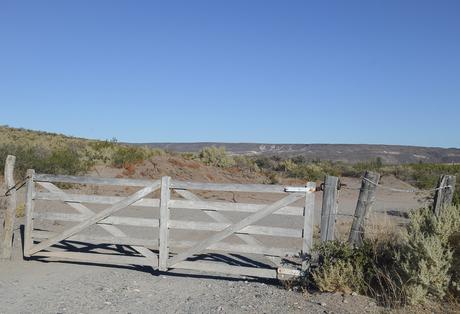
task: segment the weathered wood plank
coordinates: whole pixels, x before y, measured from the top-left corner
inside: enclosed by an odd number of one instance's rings
[[[14,177],[14,169],[15,165],[16,157],[12,155],[8,155],[5,161],[4,175],[5,185],[6,191],[8,191],[5,202],[5,207],[3,227],[3,231],[1,235],[0,242],[0,259],[10,259],[12,254],[13,240],[14,227],[16,215],[17,201],[16,191]]]
[[[235,244],[223,242],[220,242],[213,245],[208,248],[209,251],[219,251],[233,253],[240,253],[257,254],[283,257],[287,255],[294,255],[299,252],[286,248],[280,248],[242,244]],[[158,241],[148,239],[128,237],[112,237],[77,234],[66,239],[66,241],[73,241],[91,244],[109,244],[135,246],[143,246],[152,249],[158,249]],[[170,240],[168,244],[170,248],[182,249],[191,247],[197,244],[199,242],[193,241]],[[40,230],[34,230],[32,233],[32,238],[37,241],[43,241],[57,234],[53,232]]]
[[[66,241],[73,241],[91,244],[112,244],[116,245],[139,246],[148,247],[153,248],[152,244],[156,240],[152,240],[143,238],[136,238],[124,236],[100,236],[81,234],[77,234],[66,239]],[[58,234],[47,231],[37,230],[32,231],[32,238],[36,240],[42,241]]]
[[[172,180],[171,183],[171,188],[178,189],[183,189],[217,191],[253,192],[256,193],[287,193],[285,191],[286,187],[278,185],[250,184],[233,184],[211,183],[203,183]],[[151,180],[131,179],[107,178],[61,175],[41,174],[36,174],[36,181],[47,182],[55,182],[81,184],[108,185],[138,186],[142,187],[151,185],[153,183]]]
[[[374,202],[377,189],[377,185],[379,182],[380,174],[370,171],[366,171],[363,179],[361,185],[360,193],[358,199],[352,224],[348,240],[350,244],[357,246],[362,245],[364,236],[365,228],[365,221],[368,216],[372,206]]]
[[[308,263],[311,258],[311,251],[313,247],[313,229],[314,219],[315,199],[316,183],[312,182],[307,182],[307,190],[305,198],[304,221],[302,239],[303,237],[302,248],[302,270],[306,271],[308,267]]]
[[[28,169],[27,172],[28,179],[26,187],[25,213],[24,241],[23,254],[26,258],[30,256],[29,251],[33,244],[32,238],[33,222],[33,218],[35,207],[34,209],[35,204],[33,199],[33,195],[35,191],[35,185],[34,181],[35,171],[32,169]]]
[[[170,208],[181,209],[193,209],[206,210],[227,211],[246,212],[253,213],[265,208],[267,204],[234,203],[211,201],[199,201],[177,200],[170,200]],[[285,215],[294,215],[303,216],[303,207],[297,206],[284,206],[275,212],[274,214]]]
[[[36,174],[35,179],[38,182],[55,182],[66,183],[79,184],[102,185],[132,186],[143,187],[159,184],[159,180],[154,181],[150,180],[133,179],[111,178],[90,177],[80,176],[61,175],[43,174]]]
[[[248,226],[271,214],[280,208],[294,202],[300,198],[304,196],[304,194],[289,194],[289,195],[278,201],[272,204],[268,205],[263,209],[247,217],[239,222],[228,227],[214,235],[210,237],[206,240],[189,249],[184,252],[177,255],[170,259],[169,266],[172,267],[177,263],[201,251],[211,245],[220,241]]]
[[[264,226],[260,226],[248,226],[238,231],[237,233],[258,235],[275,236],[285,237],[302,238],[302,230],[300,229],[287,228]],[[233,224],[229,223],[206,222],[196,221],[169,220],[169,227],[172,229],[197,230],[208,231],[221,231]]]
[[[302,230],[300,229],[287,228],[263,226],[259,226],[255,225],[244,228],[237,233],[246,234],[287,237],[302,238]],[[168,227],[171,229],[176,229],[202,231],[221,231],[232,224],[226,223],[204,222],[198,221],[169,220]],[[159,219],[114,216],[110,216],[98,222],[98,225],[104,224],[111,225],[121,225],[143,227],[159,227]],[[44,213],[34,212],[33,217],[37,219],[50,220],[81,222],[91,217],[87,215],[67,213],[54,213],[52,212]]]
[[[190,200],[170,200],[170,208],[181,209],[193,209],[213,211],[224,211],[247,212],[255,212],[265,207],[265,204],[237,203],[232,203],[216,201]],[[44,192],[36,192],[34,198],[37,200],[52,200],[68,202],[73,202],[101,204],[113,204],[123,199],[125,197],[75,194],[66,193],[65,198],[54,193]],[[297,206],[286,206],[273,213],[279,215],[303,215],[303,207]],[[159,199],[144,198],[132,204],[131,206],[148,207],[159,207]],[[178,190],[176,191],[189,192],[185,190]]]
[[[71,228],[66,230],[60,234],[41,243],[35,246],[30,249],[30,253],[33,254],[69,237],[95,223],[132,204],[136,201],[144,197],[149,194],[155,190],[159,188],[159,183],[155,182],[155,184],[146,187],[128,197],[121,201],[98,213],[93,216],[87,220],[84,221]]]
[[[302,230],[300,229],[287,228],[263,226],[248,226],[237,233],[240,234],[247,234],[271,236],[289,237],[298,238],[302,238]],[[228,223],[219,223],[211,222],[193,221],[169,220],[168,227],[171,229],[176,229],[200,231],[221,231],[232,224]],[[139,227],[159,227],[159,219],[139,218],[133,217],[111,216],[99,221],[97,224],[136,226]],[[81,222],[90,217],[86,215],[67,213],[42,213],[34,212],[33,217],[37,219],[50,220]]]
[[[277,278],[277,273],[276,269],[262,268],[249,267],[237,266],[233,266],[217,263],[192,261],[194,262],[186,261],[182,261],[171,267],[177,269],[181,269],[194,270],[204,272],[215,272],[225,274],[245,276],[249,276],[265,278]]]
[[[91,195],[77,194],[65,193],[65,195],[60,195],[55,193],[49,192],[36,192],[34,198],[34,199],[39,200],[45,200],[58,201],[79,203],[98,204],[113,204],[125,198],[120,196],[111,196]],[[148,207],[159,207],[159,199],[144,198],[132,204],[131,206]],[[37,182],[41,185],[49,182]]]
[[[223,251],[231,253],[240,253],[255,254],[275,256],[283,257],[287,255],[294,255],[298,253],[291,249],[283,248],[279,248],[263,246],[246,244],[235,244],[223,242],[219,242],[210,246],[205,250],[214,251]],[[169,243],[171,248],[188,248],[200,243],[195,241],[187,241],[171,240]]]
[[[337,208],[337,193],[338,177],[330,176],[325,177],[322,206],[321,219],[321,228],[320,226],[321,240],[322,242],[336,239],[335,238],[335,227]]]
[[[228,191],[241,192],[264,193],[285,193],[285,186],[275,185],[253,184],[233,184],[211,183],[185,182],[186,181],[171,180],[171,188],[176,189],[195,190],[218,191]]]
[[[159,240],[159,271],[167,271],[167,261],[169,257],[169,249],[168,245],[169,241],[169,229],[168,231],[169,223],[169,209],[168,205],[170,198],[170,177],[162,177],[161,184],[160,210]]]
[[[151,218],[126,217],[120,216],[110,216],[98,222],[97,224],[116,225],[136,226],[141,227],[159,227],[159,220]],[[91,217],[91,215],[86,215],[69,213],[39,212],[34,212],[33,217],[37,219],[47,220],[68,221],[77,222],[81,222]]]

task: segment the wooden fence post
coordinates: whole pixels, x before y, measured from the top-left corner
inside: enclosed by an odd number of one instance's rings
[[[363,179],[361,185],[360,193],[356,207],[353,221],[351,229],[349,236],[349,243],[353,245],[358,246],[362,245],[365,229],[364,225],[367,217],[374,202],[378,183],[380,178],[380,174],[370,171],[366,171]]]
[[[434,199],[433,207],[433,211],[436,216],[439,216],[443,209],[451,205],[452,203],[453,196],[455,189],[456,180],[456,176],[450,175],[441,175],[439,179],[437,188]]]
[[[337,208],[337,193],[338,177],[330,176],[326,176],[325,178],[323,195],[322,206],[320,235],[321,233],[321,242],[327,241],[335,239],[335,227]]]
[[[13,237],[15,220],[17,203],[16,192],[14,177],[14,169],[16,157],[9,154],[6,159],[4,172],[5,186],[7,192],[6,194],[4,223],[3,230],[1,237],[0,247],[1,251],[0,258],[3,259],[9,259],[11,258],[13,242]]]
[[[302,238],[303,238],[302,253],[302,271],[307,271],[311,257],[311,252],[313,245],[313,236],[314,216],[315,200],[316,182],[308,182],[306,187],[307,187],[303,217],[304,219],[304,224]]]
[[[32,169],[27,169],[27,175],[28,179],[26,187],[25,206],[25,217],[24,238],[23,257],[30,257],[29,251],[33,244],[32,236],[33,224],[33,219],[34,205],[33,196],[35,192],[35,186],[34,179],[35,171]]]
[[[169,218],[169,205],[168,205],[170,198],[170,177],[164,176],[161,180],[160,210],[159,231],[159,271],[168,271],[167,263],[169,256],[169,246],[168,248],[169,236],[168,224]]]

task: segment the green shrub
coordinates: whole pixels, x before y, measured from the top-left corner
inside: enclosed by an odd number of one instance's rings
[[[384,305],[396,306],[396,305],[425,303],[426,298],[443,299],[449,290],[459,299],[460,261],[460,246],[459,242],[460,234],[460,207],[451,206],[443,211],[438,219],[434,216],[431,210],[427,208],[415,211],[410,214],[410,221],[403,236],[386,238],[377,236],[375,240],[366,239],[363,246],[351,248],[347,243],[332,241],[323,243],[314,249],[320,257],[318,266],[311,274],[315,284],[321,291],[359,291],[375,298]]]
[[[284,159],[278,156],[267,157],[265,156],[258,157],[254,159],[255,162],[260,169],[265,170],[269,173],[272,171],[276,171],[281,175],[286,177],[302,179],[306,181],[314,181],[323,179],[325,175],[340,176],[348,166],[340,162],[320,161],[321,160],[311,161],[307,161],[305,157],[301,155],[290,158],[286,158]]]
[[[210,166],[214,166],[222,168],[226,168],[231,167],[235,165],[235,160],[230,156],[226,152],[225,147],[220,147],[213,146],[209,147],[204,147],[200,152],[198,156],[200,161]]]
[[[452,273],[452,277],[451,282],[450,291],[453,295],[455,297],[460,300],[460,230],[458,230],[451,236],[450,243],[453,251],[452,262],[452,268],[451,266]]]
[[[348,293],[354,291],[365,292],[365,284],[364,277],[365,271],[371,263],[372,254],[368,254],[369,247],[367,243],[362,247],[357,249],[351,248],[348,243],[337,241],[327,241],[322,243],[314,249],[319,256],[319,267],[313,271],[312,276],[315,284],[321,291],[334,292],[338,291]]]
[[[250,158],[246,156],[237,156],[233,157],[235,164],[236,167],[243,171],[252,172],[257,172],[261,171],[254,159]]]
[[[269,172],[267,175],[269,182],[269,184],[278,184],[280,182],[276,172]]]
[[[87,172],[93,164],[92,162],[83,160],[78,147],[73,148],[69,147],[50,149],[37,146],[30,146],[26,147],[19,145],[8,144],[0,146],[0,168],[4,168],[4,164],[7,154],[16,155],[16,160],[15,171],[16,175],[20,177],[24,176],[27,169],[34,169],[38,172],[43,173],[58,174],[73,175]]]
[[[451,282],[452,275],[457,276],[458,270],[452,268],[453,262],[453,248],[451,244],[451,239],[460,228],[460,211],[458,207],[451,206],[442,211],[440,216],[437,220],[432,213],[431,209],[427,208],[411,213],[404,246],[402,248],[398,261],[401,266],[401,276],[406,282],[406,293],[409,302],[413,304],[421,303],[426,297],[429,294],[439,299],[443,298],[448,290],[449,285],[457,285]]]
[[[112,163],[115,167],[127,167],[143,161],[149,157],[148,151],[142,148],[134,146],[119,146],[115,148],[111,157]]]
[[[298,178],[308,181],[314,181],[323,179],[326,174],[327,174],[321,166],[321,165],[316,164],[312,163],[299,165],[295,165],[294,163],[291,164],[296,166],[292,168],[290,168],[287,172],[287,173],[289,177]]]
[[[362,274],[359,270],[355,269],[352,263],[341,260],[338,260],[337,262],[325,265],[322,266],[321,270],[313,273],[313,278],[320,291],[327,292],[339,292],[350,293],[359,290],[361,286],[362,278]]]
[[[275,170],[277,167],[278,162],[277,162],[271,158],[264,156],[260,156],[262,157],[258,157],[254,160],[256,164],[260,169],[267,170]]]

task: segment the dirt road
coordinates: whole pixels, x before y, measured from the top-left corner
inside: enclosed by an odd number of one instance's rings
[[[56,262],[48,263],[37,261],[0,262],[0,313],[157,313],[281,313],[337,313],[376,312],[380,309],[368,298],[357,296],[346,296],[326,294],[319,295],[306,295],[300,292],[286,290],[275,282],[263,281],[253,281],[243,278],[212,277],[197,273],[170,273],[164,274],[152,273],[149,268],[128,268]]]

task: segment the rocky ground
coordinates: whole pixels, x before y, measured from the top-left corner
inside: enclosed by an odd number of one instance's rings
[[[256,281],[246,278],[213,277],[198,273],[167,273],[163,274],[153,273],[147,268],[127,268],[77,264],[60,262],[46,263],[38,261],[16,261],[0,263],[0,286],[1,302],[0,313],[187,313],[351,313],[376,313],[383,310],[370,299],[360,296],[333,294],[310,294],[299,291],[290,291],[274,281]]]

